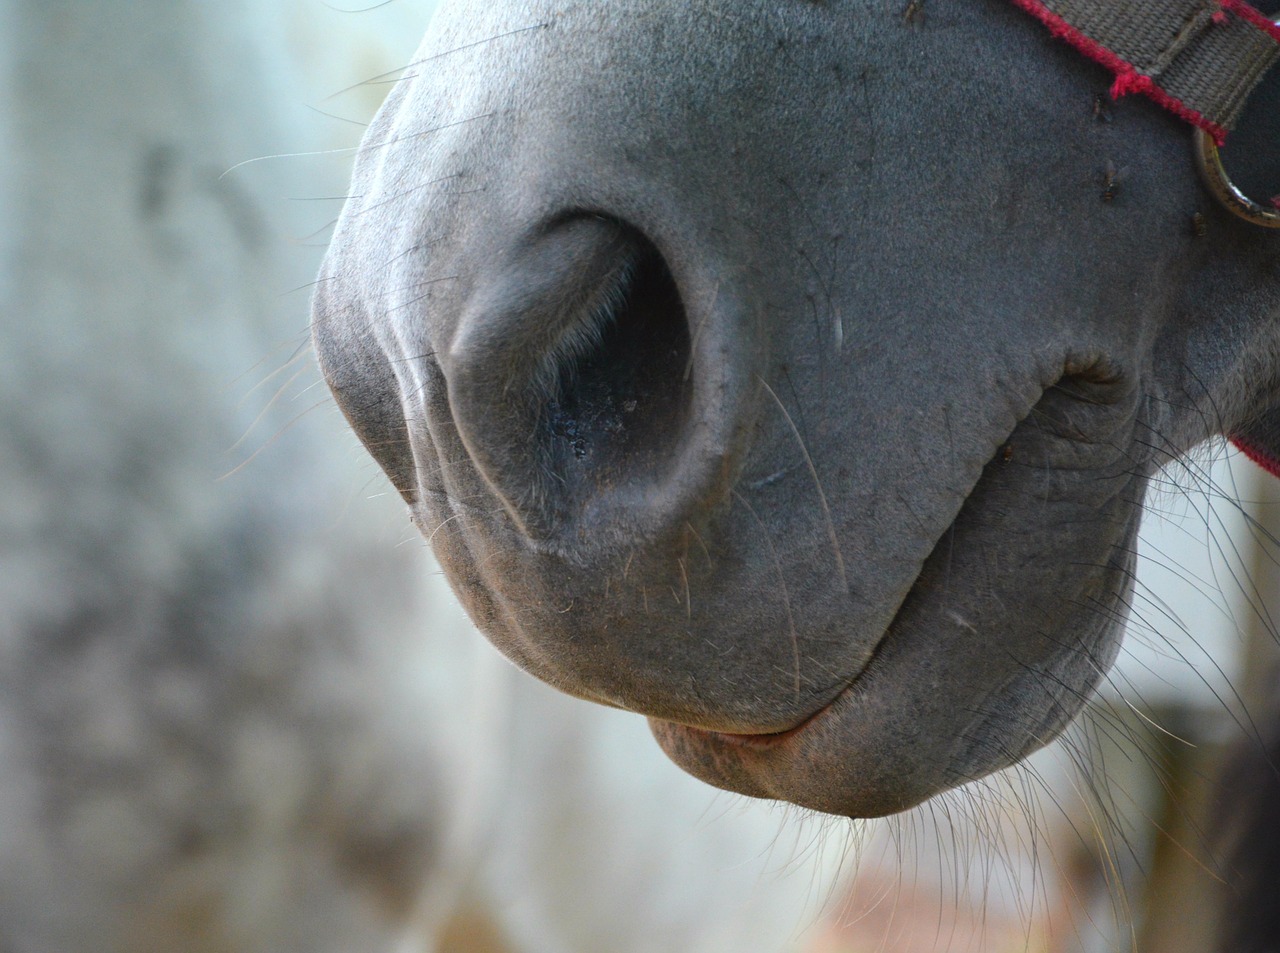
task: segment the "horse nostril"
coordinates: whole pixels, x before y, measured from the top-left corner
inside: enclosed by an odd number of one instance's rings
[[[684,309],[671,274],[655,249],[638,239],[636,257],[602,303],[574,347],[559,356],[555,385],[548,394],[541,423],[555,477],[576,494],[590,494],[601,482],[621,483],[659,464],[663,454],[678,438],[689,415],[690,338]]]
[[[626,508],[653,502],[669,478],[690,426],[696,375],[688,321],[675,280],[655,247],[633,230],[606,218],[582,216],[561,220],[531,238],[480,280],[465,308],[456,336],[443,360],[453,420],[475,466],[526,537],[543,540],[617,523]]]

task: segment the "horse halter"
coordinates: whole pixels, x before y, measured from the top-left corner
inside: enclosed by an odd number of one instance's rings
[[[1195,127],[1195,158],[1202,178],[1212,195],[1234,214],[1263,227],[1280,228],[1280,195],[1267,206],[1246,196],[1234,185],[1224,169],[1219,150],[1242,112],[1248,96],[1280,57],[1280,27],[1243,0],[1012,0],[1019,7],[1042,21],[1053,33],[1117,74],[1110,93],[1115,97],[1139,91]]]

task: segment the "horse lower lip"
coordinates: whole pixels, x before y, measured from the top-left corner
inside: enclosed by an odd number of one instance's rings
[[[799,734],[828,711],[835,700],[833,700],[791,728],[772,733],[742,734],[704,729],[680,725],[682,730],[727,744],[757,749],[765,749],[777,747],[785,744]]]

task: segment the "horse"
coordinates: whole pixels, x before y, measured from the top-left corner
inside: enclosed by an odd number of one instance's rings
[[[508,952],[738,950],[751,943],[784,953],[839,858],[805,860],[775,811],[736,807],[668,764],[633,720],[572,705],[501,660],[476,634],[420,546],[406,545],[397,508],[367,497],[371,471],[335,413],[303,413],[316,383],[306,361],[306,294],[320,251],[302,241],[318,203],[285,200],[331,194],[342,185],[302,160],[233,165],[316,134],[288,105],[301,95],[281,10],[247,3],[0,4],[0,71],[10,95],[1,100],[0,293],[0,656],[0,947],[9,953],[143,951],[150,953],[415,953],[458,945],[480,923]],[[376,45],[345,19],[339,41],[354,61]],[[671,845],[647,833],[676,819],[686,836]],[[658,885],[647,873],[658,862],[683,873]],[[625,829],[610,823],[620,803],[632,821]]]
[[[1267,190],[1280,178],[1276,26],[1244,2],[1076,3],[1066,0],[853,0],[564,3],[443,2],[416,56],[367,133],[313,302],[313,341],[325,378],[354,430],[397,488],[477,626],[512,661],[565,693],[646,716],[659,745],[681,767],[712,785],[853,818],[889,816],[1028,757],[1068,727],[1114,662],[1133,592],[1134,542],[1152,476],[1211,438],[1227,436],[1270,470],[1280,458],[1280,239]]]

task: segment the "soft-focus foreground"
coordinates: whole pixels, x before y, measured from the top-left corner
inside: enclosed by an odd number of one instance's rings
[[[5,1],[0,9],[0,605],[0,947],[8,953],[367,953],[432,950],[435,935],[452,930],[451,949],[477,949],[481,933],[516,951],[787,951],[830,883],[803,827],[783,835],[781,813],[718,796],[664,762],[641,721],[573,704],[514,671],[477,637],[415,540],[408,542],[378,476],[356,451],[319,388],[306,349],[307,295],[320,249],[302,238],[330,218],[350,154],[256,163],[222,174],[243,159],[317,146],[316,127],[343,127],[305,110],[291,57],[318,39],[322,19],[357,79],[376,71],[386,52],[368,36],[373,17],[338,17],[321,4]],[[323,108],[362,112],[350,99]]]

